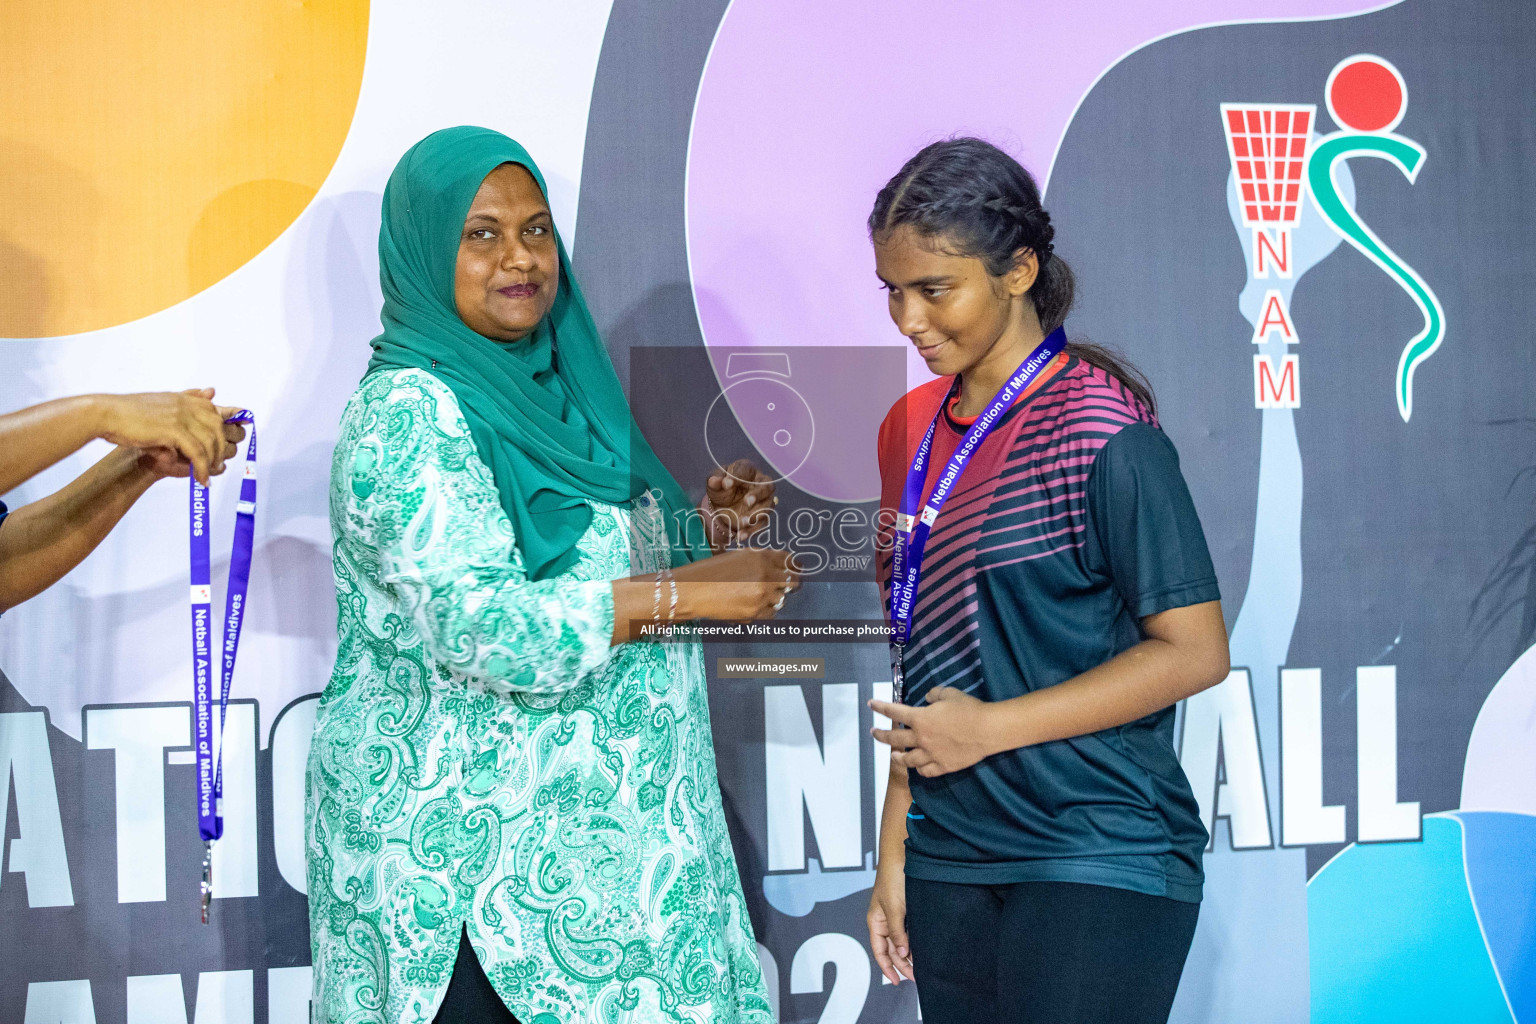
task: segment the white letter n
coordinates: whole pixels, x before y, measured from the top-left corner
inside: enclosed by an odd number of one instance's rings
[[[805,868],[804,807],[809,813],[824,868],[857,867],[862,863],[862,825],[860,813],[859,708],[857,683],[822,685],[823,744],[818,744],[800,685],[770,686],[764,688],[766,793],[769,871],[800,870]]]

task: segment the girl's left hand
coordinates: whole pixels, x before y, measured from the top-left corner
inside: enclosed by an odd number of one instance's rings
[[[747,459],[740,459],[710,475],[706,483],[706,503],[714,509],[703,507],[711,544],[717,551],[729,544],[741,541],[763,529],[767,524],[769,511],[777,502],[774,481]]]
[[[918,707],[875,700],[868,701],[870,709],[907,728],[872,729],[871,734],[877,740],[890,746],[892,762],[930,778],[964,769],[997,752],[993,738],[997,706],[949,687],[936,687],[927,694],[927,706]]]

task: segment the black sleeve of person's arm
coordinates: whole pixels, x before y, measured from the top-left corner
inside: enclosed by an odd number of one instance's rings
[[[3,526],[4,522],[9,514],[8,508],[4,502],[0,500],[0,526]]]
[[[1219,599],[1219,590],[1207,544],[1173,445],[1161,430],[1143,422],[1122,429],[1098,452],[1087,485],[1088,544],[1127,606],[1138,619],[1170,609]]]

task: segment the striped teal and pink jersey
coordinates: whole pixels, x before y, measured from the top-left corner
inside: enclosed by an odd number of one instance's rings
[[[953,686],[986,701],[1000,701],[1061,682],[1103,663],[1143,639],[1140,620],[1159,611],[1220,599],[1206,543],[1173,447],[1148,409],[1116,379],[1067,351],[1016,401],[971,459],[930,532],[905,664],[907,701],[918,704],[933,686]],[[969,769],[930,780],[912,774],[906,870],[915,878],[984,884],[1045,880],[1101,884],[1192,901],[1201,898],[1201,852],[1209,839],[1173,746],[1174,708],[1114,729],[994,755]],[[936,413],[940,414],[924,497],[969,427],[946,406],[953,378],[939,378],[912,391],[886,416],[879,438],[884,506],[896,509],[912,456]],[[889,603],[889,554],[881,562],[882,592]]]

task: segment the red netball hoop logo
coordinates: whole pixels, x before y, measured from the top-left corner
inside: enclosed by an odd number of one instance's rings
[[[1328,76],[1324,90],[1328,113],[1340,130],[1315,137],[1316,105],[1225,103],[1220,106],[1242,225],[1252,231],[1250,271],[1253,280],[1275,277],[1290,282],[1294,275],[1294,233],[1302,224],[1306,197],[1324,223],[1396,281],[1420,309],[1425,326],[1403,347],[1393,392],[1403,421],[1411,418],[1415,369],[1437,349],[1445,332],[1443,311],[1431,288],[1366,225],[1340,191],[1336,170],[1351,157],[1372,157],[1393,162],[1413,182],[1427,153],[1420,144],[1393,132],[1406,113],[1408,92],[1404,77],[1387,59],[1362,53],[1342,60]],[[1260,409],[1295,408],[1300,406],[1299,355],[1271,347],[1254,356],[1254,404]],[[1265,290],[1252,339],[1259,346],[1274,338],[1287,345],[1300,343],[1288,310],[1289,287]]]
[[[1252,104],[1223,103],[1221,107],[1229,154],[1238,185],[1242,223],[1253,231],[1253,276],[1267,277],[1272,263],[1281,277],[1290,278],[1290,232],[1299,225],[1304,197],[1304,164],[1316,113],[1316,105]]]

